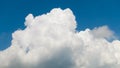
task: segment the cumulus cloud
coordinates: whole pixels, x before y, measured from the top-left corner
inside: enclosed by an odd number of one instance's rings
[[[113,31],[112,31],[106,26],[96,27],[93,29],[88,29],[88,28],[82,31],[77,31],[76,28],[76,22],[75,17],[73,13],[70,9],[67,9],[63,10],[59,8],[53,8],[49,13],[34,17],[32,14],[30,14],[24,19],[26,20],[25,23],[26,28],[23,30],[19,30],[15,31],[12,35],[12,42],[11,46],[6,49],[2,51],[0,51],[0,68],[119,68],[120,66],[120,41],[114,39],[111,41],[107,40],[114,37]]]

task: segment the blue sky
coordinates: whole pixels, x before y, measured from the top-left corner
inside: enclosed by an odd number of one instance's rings
[[[32,13],[34,16],[41,15],[41,14],[49,12],[51,9],[56,8],[60,8],[64,9],[66,8],[70,8],[73,12],[75,14],[78,25],[77,30],[83,30],[87,28],[93,29],[92,28],[104,25],[108,25],[111,30],[113,30],[119,37],[120,31],[119,32],[120,26],[120,1],[118,0],[18,0],[1,0],[0,3],[0,36],[0,50],[2,50],[10,46],[11,39],[12,39],[11,35],[15,30],[19,29],[23,29],[25,28],[24,23],[25,19],[24,18],[30,13]]]

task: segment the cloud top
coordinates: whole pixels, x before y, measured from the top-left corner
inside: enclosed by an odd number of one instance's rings
[[[12,38],[12,43],[10,47],[3,51],[0,51],[0,68],[119,68],[120,66],[120,41],[118,40],[113,39],[113,41],[111,42],[107,39],[113,38],[114,36],[113,31],[112,31],[106,26],[97,27],[93,29],[92,30],[87,28],[86,30],[82,31],[76,31],[77,25],[74,14],[73,13],[69,8],[64,10],[63,10],[59,8],[53,8],[49,13],[34,17],[32,14],[30,14],[24,19],[26,20],[25,22],[26,28],[23,30],[17,30],[12,34],[13,40]]]

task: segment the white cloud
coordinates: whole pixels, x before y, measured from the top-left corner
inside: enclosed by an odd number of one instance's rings
[[[76,31],[76,23],[75,18],[71,10],[69,9],[67,9],[63,10],[59,8],[56,8],[52,10],[51,9],[50,13],[44,14],[43,15],[34,17],[32,14],[30,14],[26,17],[26,21],[25,22],[26,28],[23,30],[18,30],[13,33],[12,38],[13,36],[12,44],[9,48],[3,51],[0,51],[0,68],[119,68],[120,66],[120,41],[118,40],[114,40],[111,42],[108,41],[108,38],[113,38],[114,36],[112,31],[106,26],[99,27],[92,30],[88,29],[87,29],[83,31]]]
[[[96,37],[101,38],[109,38],[107,39],[111,38],[115,38],[113,36],[113,31],[112,31],[107,27],[109,26],[101,26],[103,27],[94,28],[91,33]]]

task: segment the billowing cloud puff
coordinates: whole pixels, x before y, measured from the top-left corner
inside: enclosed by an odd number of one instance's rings
[[[25,23],[26,27],[24,30],[19,30],[15,31],[12,35],[12,42],[11,46],[6,49],[2,51],[0,51],[0,68],[119,68],[120,66],[120,41],[118,40],[113,39],[114,35],[113,31],[111,31],[107,26],[97,27],[93,28],[95,29],[88,29],[88,28],[83,31],[77,31],[76,28],[76,24],[75,17],[70,9],[67,9],[63,10],[59,8],[52,9],[49,13],[34,17],[32,14],[30,14],[24,19],[26,19]],[[112,39],[112,41],[109,41],[109,39]]]

